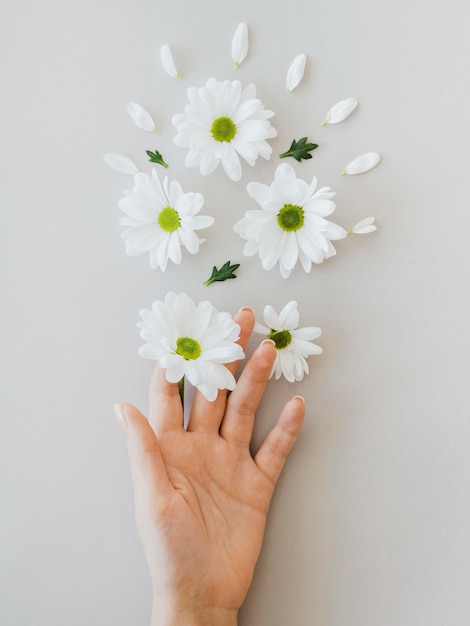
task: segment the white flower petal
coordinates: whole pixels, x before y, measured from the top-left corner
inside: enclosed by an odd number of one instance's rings
[[[254,328],[254,332],[265,335],[268,335],[270,330],[270,329],[263,325],[258,322],[255,322]]]
[[[122,173],[131,175],[135,175],[139,171],[135,164],[128,158],[122,155],[113,153],[109,153],[104,156],[105,162],[112,168]]]
[[[303,53],[297,56],[293,61],[287,73],[286,82],[286,87],[288,91],[293,91],[298,85],[301,81],[303,77],[307,58],[305,54]]]
[[[361,155],[357,157],[347,165],[347,167],[343,170],[342,175],[354,175],[366,172],[370,170],[376,166],[380,162],[381,158],[380,154],[375,152],[370,152]]]
[[[296,329],[299,323],[299,318],[298,305],[296,301],[290,301],[281,311],[279,315],[279,320],[282,327],[286,329],[291,330]]]
[[[170,45],[166,44],[161,47],[161,61],[164,69],[171,77],[179,79],[181,78],[176,68],[172,54],[169,46]]]
[[[240,180],[242,174],[240,161],[237,152],[232,147],[226,154],[222,160],[222,165],[226,173],[232,181],[236,181]]]
[[[318,327],[305,327],[300,329],[294,330],[293,335],[296,339],[308,341],[318,338],[321,334],[321,329]]]
[[[156,128],[153,120],[150,114],[139,104],[131,101],[128,105],[128,111],[130,115],[138,127],[146,131],[154,132],[158,132]]]
[[[346,119],[356,108],[358,104],[357,99],[353,98],[349,98],[335,104],[331,109],[327,112],[325,120],[322,122],[322,126],[330,124],[335,124],[340,122]]]
[[[377,230],[377,228],[374,224],[375,220],[375,217],[369,217],[363,219],[350,229],[349,234],[367,234],[373,232]]]
[[[270,329],[276,329],[281,327],[281,323],[279,317],[274,308],[270,305],[266,305],[264,309],[264,318],[265,322]]]
[[[232,59],[235,65],[236,69],[238,69],[239,65],[243,62],[248,52],[249,45],[248,40],[248,29],[247,24],[242,22],[239,25],[233,37],[232,42],[232,47],[231,51],[232,55]]]

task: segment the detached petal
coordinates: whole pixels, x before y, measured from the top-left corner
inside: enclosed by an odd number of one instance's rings
[[[325,120],[322,122],[322,126],[329,124],[335,124],[340,122],[347,118],[355,109],[357,107],[358,103],[357,99],[353,98],[348,98],[348,99],[341,101],[336,104],[327,112]]]
[[[381,158],[380,153],[370,152],[359,156],[349,163],[346,167],[341,174],[344,175],[354,175],[366,172],[373,168],[380,162]]]
[[[290,67],[287,73],[286,82],[286,87],[288,91],[293,91],[298,85],[301,81],[303,77],[307,58],[303,52],[295,58]]]
[[[178,74],[169,45],[166,44],[161,47],[161,60],[163,67],[168,74],[174,78],[180,79],[182,77]]]
[[[243,62],[248,52],[249,45],[248,40],[248,29],[247,24],[242,22],[239,25],[233,37],[232,42],[232,59],[235,65],[236,69],[238,69],[239,65]]]
[[[128,111],[130,115],[138,127],[143,130],[153,132],[158,132],[156,128],[153,120],[150,114],[139,104],[131,101],[128,105]]]
[[[136,174],[139,171],[135,164],[128,158],[122,155],[111,153],[107,153],[104,157],[105,162],[112,168],[122,173],[132,175]]]
[[[367,234],[373,232],[377,230],[377,228],[374,224],[375,220],[375,217],[369,217],[364,219],[359,222],[351,229],[350,228],[349,234]]]

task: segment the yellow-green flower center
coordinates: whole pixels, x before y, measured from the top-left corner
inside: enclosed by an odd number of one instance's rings
[[[268,338],[274,341],[276,349],[280,350],[284,349],[288,347],[292,341],[292,335],[290,331],[286,330],[281,330],[271,329],[268,335]]]
[[[211,130],[212,135],[215,140],[221,142],[230,142],[235,136],[237,132],[237,128],[234,122],[228,117],[222,117],[215,119],[212,125]]]
[[[158,223],[161,229],[169,233],[173,232],[179,228],[180,224],[180,219],[177,211],[171,207],[166,207],[158,214]]]
[[[177,339],[175,352],[186,360],[193,360],[197,359],[200,355],[202,351],[201,345],[195,339],[188,337],[181,337]]]
[[[277,216],[277,221],[281,229],[288,232],[293,232],[299,230],[304,224],[305,219],[304,210],[300,206],[288,204],[285,204],[280,210]]]

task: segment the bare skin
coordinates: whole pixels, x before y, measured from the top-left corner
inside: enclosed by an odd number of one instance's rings
[[[149,566],[154,596],[151,626],[236,626],[239,609],[247,594],[261,547],[268,509],[275,486],[285,462],[301,428],[304,415],[303,398],[295,397],[284,406],[278,421],[253,458],[249,449],[256,411],[266,386],[276,354],[273,342],[267,339],[258,347],[240,375],[236,389],[229,396],[222,390],[214,402],[209,402],[199,393],[195,394],[187,431],[182,428],[183,413],[177,384],[168,383],[162,369],[157,365],[150,384],[148,421],[132,404],[116,405],[117,416],[126,433],[135,495],[136,519]],[[239,343],[245,348],[253,328],[254,318],[252,310],[244,308],[234,318],[242,328]],[[234,374],[239,363],[226,365]]]

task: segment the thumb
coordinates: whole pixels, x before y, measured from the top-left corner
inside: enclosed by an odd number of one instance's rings
[[[173,490],[169,480],[164,462],[161,455],[159,443],[156,435],[145,416],[135,407],[129,404],[114,404],[114,410],[117,418],[126,433],[128,452],[134,489],[135,499],[137,508],[149,506],[153,508],[160,503],[161,504],[172,494]]]

